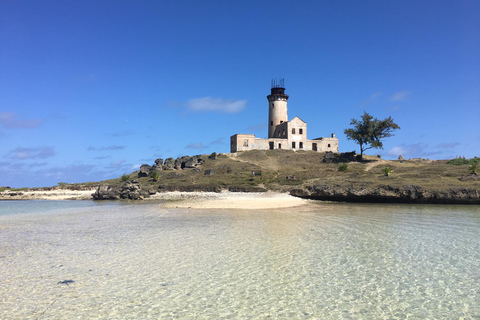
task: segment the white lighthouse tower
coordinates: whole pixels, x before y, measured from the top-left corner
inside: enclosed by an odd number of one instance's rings
[[[271,85],[271,94],[267,96],[269,103],[269,113],[268,134],[268,138],[274,138],[274,133],[277,126],[282,123],[288,122],[287,107],[287,101],[289,96],[285,94],[284,79],[280,79],[279,81],[275,80],[272,80]]]

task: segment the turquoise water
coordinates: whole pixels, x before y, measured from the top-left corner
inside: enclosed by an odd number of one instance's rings
[[[435,206],[344,204],[315,204],[303,207],[278,210],[223,210],[163,209],[156,204],[75,202],[34,204],[27,200],[17,204],[31,209],[0,215],[0,319],[7,319],[353,319],[480,319],[480,206]],[[41,206],[45,206],[39,214],[34,211]],[[58,283],[65,280],[74,280],[68,284]]]

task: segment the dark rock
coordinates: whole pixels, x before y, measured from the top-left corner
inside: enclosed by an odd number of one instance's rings
[[[387,185],[381,185],[373,187],[357,186],[343,187],[337,186],[316,185],[309,186],[305,189],[293,189],[290,193],[295,196],[311,199],[331,201],[360,202],[385,203],[420,203],[443,204],[480,204],[480,191],[473,189],[450,189],[445,191],[433,190],[426,190],[420,186],[410,185],[406,185],[399,187],[395,187]]]
[[[159,172],[163,170],[163,159],[159,158],[155,160],[155,164],[151,167],[152,169],[152,171],[156,171]]]
[[[76,281],[72,280],[62,280],[64,281],[60,281],[56,284],[63,284],[70,285],[68,284],[73,283]]]
[[[204,171],[204,175],[212,176],[216,174],[216,171],[212,169],[208,169]]]
[[[139,173],[138,172],[138,177],[148,177],[152,170],[152,167],[147,164],[142,164],[144,165],[141,165]]]
[[[120,191],[120,198],[124,199],[137,200],[143,200],[144,197],[149,197],[149,195],[148,191],[146,191],[142,190],[140,183],[136,180],[130,180],[132,181],[127,181],[121,186]]]
[[[178,157],[175,161],[175,166],[174,168],[178,170],[183,169],[185,162],[191,157],[187,156],[182,156],[184,157]]]
[[[99,185],[99,186],[96,191],[92,195],[93,199],[96,200],[115,200],[120,199],[119,191],[115,189],[110,186],[104,185]]]
[[[172,158],[167,158],[164,163],[163,166],[163,170],[173,170],[175,167],[175,160]]]
[[[115,189],[110,186],[102,185],[99,186],[96,192],[92,194],[93,200],[116,200],[120,199],[141,200],[146,197],[148,197],[152,194],[155,194],[155,190],[151,189],[147,191],[142,189],[140,183],[136,180],[132,180],[130,181],[126,181],[119,189]]]
[[[217,158],[217,154],[218,153],[214,152],[212,154],[208,156],[209,159],[216,160]]]

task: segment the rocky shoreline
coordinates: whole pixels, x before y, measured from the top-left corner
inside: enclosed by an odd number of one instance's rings
[[[394,187],[387,185],[381,185],[370,188],[368,187],[348,187],[321,185],[306,186],[306,189],[292,189],[290,192],[291,195],[305,199],[328,201],[349,202],[378,203],[398,203],[421,204],[471,204],[476,205],[480,204],[480,191],[476,189],[466,188],[460,189],[432,190],[426,189],[420,186],[411,185],[407,185],[399,187]]]

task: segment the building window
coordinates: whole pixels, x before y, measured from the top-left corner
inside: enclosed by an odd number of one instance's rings
[[[278,144],[278,149],[281,149],[281,143]]]
[[[292,142],[292,149],[295,149],[296,147],[296,143],[294,142]]]
[[[299,130],[299,134],[303,134],[303,129],[301,127]]]
[[[283,123],[285,121],[280,121],[280,123]]]
[[[328,148],[332,147],[330,146],[332,145],[328,144]]]
[[[273,126],[273,122],[272,120],[270,125]]]
[[[282,134],[284,137],[286,134],[285,129],[283,129]]]
[[[248,139],[244,139],[244,141],[243,146],[248,147]]]
[[[303,147],[303,142],[299,142],[299,148],[302,149]]]
[[[295,128],[292,128],[292,134],[295,134]]]

